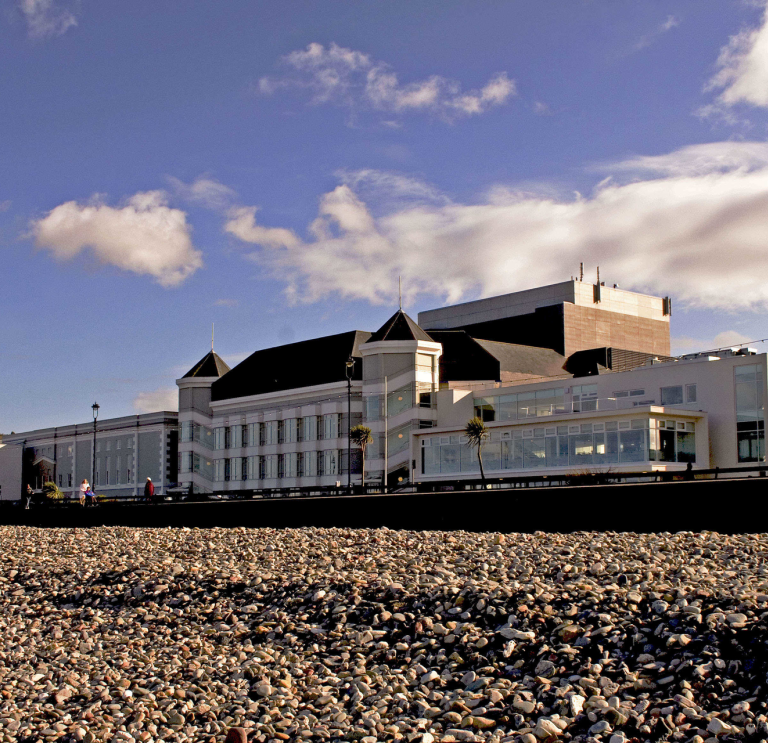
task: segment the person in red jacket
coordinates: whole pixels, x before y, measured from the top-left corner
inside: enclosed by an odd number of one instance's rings
[[[144,490],[144,494],[145,500],[151,502],[154,496],[154,486],[152,482],[150,477],[147,477],[147,480],[145,484]]]

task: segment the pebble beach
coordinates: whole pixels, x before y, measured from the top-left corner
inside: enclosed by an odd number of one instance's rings
[[[572,533],[511,534],[332,529],[42,529],[0,526],[0,741],[223,741],[230,727],[244,727],[250,741],[362,741],[530,743],[564,741],[620,743],[627,741],[768,741],[768,535]]]

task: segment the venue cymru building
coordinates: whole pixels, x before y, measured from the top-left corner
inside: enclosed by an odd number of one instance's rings
[[[670,300],[571,279],[567,282],[419,313],[418,324],[400,310],[374,333],[358,330],[258,351],[231,369],[212,351],[179,380],[179,482],[200,492],[224,492],[284,487],[312,487],[360,482],[359,450],[348,450],[347,431],[360,422],[371,428],[374,440],[366,452],[366,484],[381,484],[386,470],[388,487],[480,476],[476,452],[468,446],[462,429],[474,415],[484,419],[490,434],[482,453],[487,477],[595,472],[680,471],[690,463],[695,468],[752,466],[765,460],[764,415],[766,356],[746,347],[674,358],[670,356]]]
[[[95,437],[90,424],[7,435],[0,450],[0,483],[3,499],[21,490],[20,466],[7,456],[9,446],[23,451],[28,464],[53,477],[64,491],[73,493],[84,476],[92,480],[101,494],[138,495],[150,475],[161,493],[175,485],[202,494],[296,487],[310,488],[361,483],[360,450],[348,446],[348,429],[361,422],[371,429],[374,441],[366,450],[366,485],[382,484],[385,471],[389,487],[480,477],[476,451],[468,446],[463,431],[469,418],[481,417],[490,433],[482,451],[487,478],[596,472],[679,471],[687,468],[752,467],[765,461],[766,356],[746,347],[670,357],[670,300],[576,280],[423,312],[416,322],[400,310],[375,332],[356,330],[257,351],[232,369],[212,350],[179,380],[179,410],[99,422]]]

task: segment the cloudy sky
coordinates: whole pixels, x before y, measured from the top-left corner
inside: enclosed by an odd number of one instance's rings
[[[217,352],[234,364],[256,349],[351,329],[375,330],[396,308],[398,275],[402,275],[405,306],[414,317],[418,310],[568,279],[583,261],[590,279],[599,264],[602,279],[629,289],[674,297],[673,346],[678,353],[764,338],[768,329],[768,7],[757,0],[674,0],[618,3],[611,0],[510,0],[506,2],[325,2],[46,0],[0,0],[0,288],[0,432],[87,421],[95,399],[107,418],[172,406],[176,379],[207,351],[214,322]]]

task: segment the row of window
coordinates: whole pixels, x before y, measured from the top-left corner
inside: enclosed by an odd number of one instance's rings
[[[251,446],[261,446],[319,440],[331,440],[339,438],[344,427],[341,413],[328,414],[221,427],[213,429],[213,449],[218,450]]]
[[[564,387],[511,394],[474,398],[474,415],[485,421],[502,421],[541,417],[560,414],[586,412],[654,404],[655,400],[641,399],[647,394],[644,389],[623,390],[614,392],[613,397],[601,399],[597,397],[597,384],[573,386],[571,392],[571,402],[566,402]],[[697,402],[697,393],[696,384],[687,384],[659,388],[661,405],[676,405]]]
[[[108,440],[104,442],[105,446],[105,451],[111,451],[112,440]],[[133,438],[127,438],[125,443],[127,448],[129,449],[133,447]],[[121,450],[121,441],[119,438],[115,443],[115,450]],[[96,452],[100,452],[102,442],[97,440],[96,447]]]
[[[500,432],[482,447],[484,469],[488,472],[498,470],[547,468],[636,463],[648,461],[677,462],[695,462],[695,432],[693,423],[670,420],[659,421],[650,429],[648,420],[640,420],[537,428],[522,431]],[[426,437],[422,440],[421,459],[421,472],[426,475],[480,472],[476,448],[468,446],[466,437],[458,435]]]
[[[211,479],[217,482],[313,477],[342,474],[340,450],[333,449],[315,452],[298,452],[269,455],[258,455],[211,460],[205,460],[190,452],[180,452],[180,472],[198,472],[206,476],[206,470],[210,468]]]

